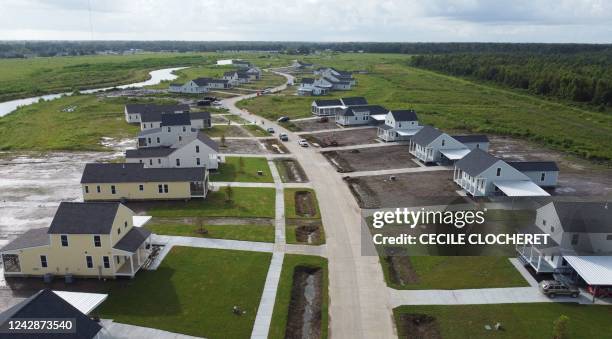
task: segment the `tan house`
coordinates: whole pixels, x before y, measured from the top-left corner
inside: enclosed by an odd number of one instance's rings
[[[85,166],[81,180],[84,201],[113,201],[136,200],[188,200],[194,198],[205,198],[208,191],[208,169],[199,167],[191,168],[145,168],[143,163],[90,163]]]
[[[49,227],[30,230],[12,241],[0,250],[3,263],[5,276],[41,276],[48,275],[116,278],[120,276],[133,277],[136,273],[147,261],[151,252],[150,230],[140,227],[133,227],[134,212],[121,203],[101,202],[62,202],[59,207]]]

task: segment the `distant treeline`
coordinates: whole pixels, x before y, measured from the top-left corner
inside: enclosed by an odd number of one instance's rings
[[[327,50],[342,52],[399,53],[408,54],[437,54],[460,53],[523,53],[546,54],[569,54],[591,52],[612,51],[612,45],[576,44],[538,44],[512,43],[404,43],[382,42],[332,42],[328,43],[308,42],[273,42],[219,41],[215,42],[197,41],[1,41],[0,46],[0,58],[20,58],[34,56],[85,55],[108,51],[120,52],[134,49],[153,52],[168,51],[186,52],[225,51],[274,51],[291,54],[304,54]]]
[[[411,58],[410,65],[456,76],[474,78],[493,82],[513,88],[525,90],[533,94],[553,97],[578,102],[588,103],[600,106],[612,106],[612,50],[603,50],[596,52],[587,52],[568,54],[555,53],[551,54],[519,53],[492,53],[468,54],[464,53],[439,55],[421,55]]]

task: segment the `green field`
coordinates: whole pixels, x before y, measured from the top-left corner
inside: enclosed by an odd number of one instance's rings
[[[426,314],[435,317],[442,339],[479,338],[553,338],[553,322],[562,315],[569,317],[567,333],[563,338],[611,338],[609,321],[612,317],[612,306],[583,305],[572,303],[531,303],[528,304],[472,305],[435,306],[404,306],[394,309],[394,313],[400,338],[407,338],[404,327],[398,322],[401,314]],[[502,326],[503,330],[499,331],[484,329],[485,324],[493,327],[498,321]]]
[[[328,323],[329,319],[328,308],[329,299],[328,294],[328,277],[327,260],[321,257],[300,255],[286,254],[284,258],[282,270],[276,297],[270,330],[268,338],[275,339],[285,338],[285,333],[287,321],[290,299],[291,301],[291,290],[293,282],[293,273],[296,266],[303,266],[313,268],[323,268],[323,274],[322,304],[321,309],[321,338],[327,338],[328,334]]]
[[[209,192],[205,200],[193,199],[186,202],[160,202],[155,204],[147,210],[150,215],[156,217],[174,218],[187,217],[212,216],[241,217],[262,217],[273,218],[275,215],[275,188],[256,188],[232,187],[233,196],[231,201],[227,201],[226,189],[222,187],[219,191],[213,192]]]
[[[204,233],[200,232],[200,227],[195,225],[182,223],[174,223],[170,224],[158,224],[146,225],[146,228],[156,234],[165,235],[210,238],[262,242],[274,242],[275,233],[274,226],[270,225],[203,225]]]
[[[218,172],[211,175],[211,180],[221,182],[249,182],[270,183],[274,182],[266,158],[252,157],[225,157],[225,163],[220,164]],[[258,175],[258,171],[262,171],[262,175]]]
[[[272,254],[263,253],[181,247],[174,247],[156,271],[139,271],[135,279],[108,282],[108,298],[96,312],[102,317],[123,323],[155,328],[177,333],[210,338],[245,338],[250,337]],[[240,316],[235,315],[231,310],[235,305],[247,312]]]

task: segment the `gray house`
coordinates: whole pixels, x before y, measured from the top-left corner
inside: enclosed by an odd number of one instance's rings
[[[383,116],[389,111],[385,107],[378,105],[369,105],[365,104],[361,105],[345,105],[345,109],[336,114],[335,120],[338,125],[347,126],[363,125],[375,123],[379,121],[379,117]],[[353,102],[357,103],[366,101],[362,98],[354,98],[356,99],[363,99],[363,101],[359,100],[353,100],[355,101],[347,100],[345,102]],[[347,98],[343,98],[343,102]]]
[[[423,126],[420,130],[411,137],[409,147],[409,152],[422,162],[426,164],[433,163],[442,163],[451,162],[460,159],[468,153],[469,149],[463,144],[447,134],[434,127],[428,126]]]
[[[179,115],[183,115],[178,119],[186,119],[182,116],[184,115],[188,117],[193,128],[199,129],[212,128],[211,117],[210,112],[192,112],[188,113],[176,114]],[[168,114],[157,113],[155,114],[149,114],[142,117],[141,127],[141,131],[162,127],[162,116],[166,115]]]
[[[391,142],[395,141],[408,140],[422,128],[419,124],[417,115],[415,111],[410,109],[411,110],[393,110],[388,112],[385,117],[384,124],[378,127],[377,136],[382,140],[386,142]]]
[[[129,123],[142,123],[142,117],[148,115],[158,115],[164,113],[185,113],[190,111],[189,105],[184,104],[172,105],[141,104],[126,104],[124,108],[125,120]]]

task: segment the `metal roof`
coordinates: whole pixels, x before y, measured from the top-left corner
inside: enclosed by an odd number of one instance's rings
[[[588,285],[612,285],[612,256],[562,256],[568,263],[581,277]]]
[[[551,195],[536,184],[529,180],[523,180],[519,181],[511,180],[506,180],[504,181],[495,181],[494,185],[498,187],[506,196],[513,197],[540,196],[549,196]]]
[[[401,136],[412,136],[416,134],[419,130],[418,128],[414,128],[412,129],[400,129],[396,130],[396,133]]]
[[[107,294],[93,293],[78,292],[62,291],[52,291],[57,295],[66,301],[81,312],[87,315],[100,305],[108,296]]]
[[[441,149],[440,151],[444,156],[450,160],[457,160],[461,159],[470,153],[470,149],[466,148],[462,148],[458,149]]]

